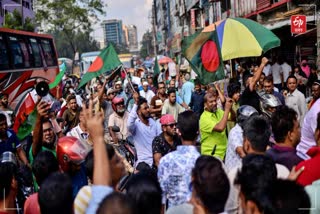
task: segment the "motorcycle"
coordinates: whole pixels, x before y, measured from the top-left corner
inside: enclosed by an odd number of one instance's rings
[[[124,157],[131,166],[132,167],[134,167],[136,160],[137,162],[137,157],[136,150],[134,146],[132,138],[129,137],[125,139],[123,139],[123,135],[121,134],[122,135],[122,139],[118,141],[118,145],[114,144],[114,148],[118,151],[121,156]],[[120,132],[120,128],[118,126],[114,125],[112,128],[112,131],[115,132]]]

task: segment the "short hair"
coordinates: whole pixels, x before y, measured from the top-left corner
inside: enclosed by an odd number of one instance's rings
[[[230,98],[232,98],[233,95],[237,93],[240,93],[240,84],[238,83],[232,83],[230,84],[229,84],[227,88],[228,96]]]
[[[127,187],[127,194],[130,198],[134,205],[137,213],[142,214],[160,214],[162,203],[161,198],[162,200],[162,191],[159,183],[157,179],[150,175],[145,173],[140,172],[133,175],[128,182]]]
[[[208,209],[210,213],[223,213],[225,205],[228,198],[230,187],[229,180],[222,166],[221,161],[214,157],[210,156],[200,156],[197,160],[194,168],[192,171],[193,180],[192,185],[204,206]]]
[[[85,159],[85,165],[86,173],[87,177],[91,180],[93,180],[93,169],[94,159],[93,150],[91,150],[88,154]],[[108,156],[109,162],[112,159],[115,154],[115,151],[112,145],[106,144],[106,149]]]
[[[191,77],[190,74],[186,73],[184,76],[184,79],[187,81],[189,81]]]
[[[66,101],[67,99],[67,103],[69,103],[72,99],[76,99],[76,96],[74,94],[70,94],[69,96],[68,94]]]
[[[3,120],[7,121],[6,115],[2,113],[0,113],[0,121],[5,121]]]
[[[263,82],[266,82],[274,84],[273,83],[273,77],[271,76],[267,76],[265,77]]]
[[[297,114],[294,109],[287,107],[289,106],[279,106],[273,114],[272,113],[271,119],[271,123],[272,129],[274,136],[276,142],[279,143],[284,142],[285,139],[289,131],[292,131],[294,127],[294,121],[297,121]]]
[[[289,79],[292,78],[296,80],[297,83],[297,78],[293,75],[289,75],[286,81],[287,83]],[[299,69],[300,69],[300,68],[299,67]]]
[[[3,200],[9,195],[11,188],[12,179],[17,177],[17,167],[14,163],[8,162],[1,162],[0,165],[0,200]]]
[[[308,195],[303,186],[300,185],[293,181],[287,180],[278,179],[272,183],[272,188],[270,188],[270,192],[268,194],[268,199],[271,200],[272,206],[272,210],[268,211],[269,210],[263,210],[267,213],[288,214],[286,213],[295,214],[300,214],[305,213],[305,214],[309,213],[311,206],[310,200]]]
[[[161,82],[158,82],[158,89],[160,84],[161,84],[165,86],[165,84],[162,80]]]
[[[181,133],[181,138],[184,140],[192,141],[196,139],[198,135],[199,125],[199,119],[197,115],[194,112],[190,111],[184,111],[178,115],[178,119],[177,128],[178,128],[180,133]]]
[[[260,211],[263,211],[263,205],[265,205],[265,195],[269,188],[273,188],[271,184],[277,179],[277,170],[274,162],[271,158],[264,155],[250,154],[243,158],[242,163],[242,167],[240,171],[239,170],[235,179],[235,184],[240,186],[240,191],[244,196],[246,201],[250,200],[256,203],[257,206]],[[269,204],[270,207],[270,201]]]
[[[72,183],[70,177],[66,174],[58,172],[51,174],[42,184],[39,191],[38,196],[38,200],[40,207],[41,213],[52,214],[58,213],[61,214],[68,214],[72,213],[73,209]]]
[[[141,107],[144,103],[148,103],[146,99],[144,97],[140,96],[138,102],[138,106],[137,111],[139,111]]]
[[[106,213],[113,214],[133,214],[134,212],[134,208],[132,203],[129,197],[126,195],[122,193],[116,192],[112,192],[112,193],[105,197],[101,203],[97,211],[97,214],[102,214]]]
[[[251,77],[253,77],[253,75],[251,74],[244,74],[243,77],[243,85],[246,85],[247,80]]]
[[[176,94],[176,89],[172,87],[168,88],[167,94],[170,95],[172,93]]]
[[[216,96],[212,93],[209,92],[205,94],[204,99],[204,103],[206,103],[207,102],[209,98],[216,97]]]
[[[270,134],[271,136],[270,126],[267,120],[260,116],[256,115],[254,115],[247,120],[243,128],[243,134],[244,138],[247,138],[250,143],[250,144],[255,151],[261,152],[265,152],[269,142]]]
[[[56,172],[59,170],[59,164],[56,158],[51,151],[42,151],[41,152],[37,154],[32,165],[32,170],[34,174],[38,185],[40,186],[42,183],[51,173]]]

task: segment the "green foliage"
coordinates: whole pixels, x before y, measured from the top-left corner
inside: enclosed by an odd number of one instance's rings
[[[14,13],[7,13],[5,16],[5,25],[3,25],[3,27],[12,29],[21,30],[27,31],[34,32],[35,27],[31,19],[30,18],[26,18],[24,19],[24,23],[22,26],[22,18],[21,11],[20,11],[16,9],[12,12]]]
[[[88,47],[81,47],[87,45],[83,44],[80,44],[79,41],[92,45],[89,40],[90,40],[89,34],[91,30],[91,25],[98,21],[97,14],[104,14],[103,9],[103,0],[37,0],[37,5],[41,5],[41,7],[37,8],[36,19],[37,23],[46,31],[54,32],[55,34],[59,32],[59,38],[55,36],[57,44],[59,42],[58,48],[61,47],[61,55],[58,56],[69,56],[69,51],[73,52],[73,55],[77,52],[81,52],[83,48],[84,50],[91,49]],[[92,46],[92,49],[96,49],[97,45],[96,44]],[[84,38],[88,39],[88,41],[84,41]],[[61,36],[64,39],[60,41]],[[70,58],[74,58],[72,55]],[[67,49],[69,50],[62,50]]]
[[[154,55],[154,49],[153,40],[153,36],[151,32],[149,31],[145,32],[144,34],[141,42],[140,55],[143,59],[144,58],[151,55]]]
[[[73,50],[78,50],[76,51],[80,54],[84,52],[94,51],[98,51],[99,50],[99,46],[97,42],[90,37],[89,33],[80,31],[73,31],[67,32],[70,34],[66,34],[66,32],[59,31],[57,30],[58,31],[53,31],[48,33],[52,34],[55,40],[56,47],[58,54],[59,57],[64,57],[68,58],[73,59],[75,54]],[[72,39],[72,43],[70,43],[70,39]]]

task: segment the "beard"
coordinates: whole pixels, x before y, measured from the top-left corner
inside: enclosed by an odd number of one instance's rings
[[[141,118],[145,120],[147,120],[151,117],[150,113],[146,114],[142,114],[141,112]]]

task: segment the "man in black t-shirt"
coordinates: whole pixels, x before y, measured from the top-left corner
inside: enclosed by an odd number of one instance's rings
[[[259,80],[263,70],[264,66],[267,64],[268,60],[266,57],[263,57],[261,61],[261,63],[259,67],[253,75],[247,75],[243,77],[243,81],[245,84],[245,89],[240,98],[239,102],[240,106],[245,105],[249,105],[253,107],[260,113],[261,113],[260,106],[260,98],[255,89],[256,87],[256,85]]]
[[[163,132],[159,135],[155,137],[152,143],[153,163],[153,167],[156,169],[158,166],[160,159],[167,154],[172,151],[176,150],[177,146],[181,145],[181,141],[176,132],[176,124],[177,124],[172,114],[166,114],[166,115],[161,116],[160,121]]]

